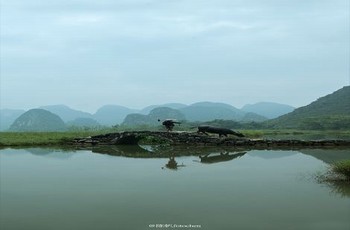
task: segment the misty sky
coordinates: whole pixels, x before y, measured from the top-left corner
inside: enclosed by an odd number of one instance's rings
[[[349,0],[93,0],[1,0],[1,108],[14,108],[27,109],[43,105],[64,104],[77,109],[93,112],[99,107],[106,104],[116,104],[134,108],[141,108],[148,105],[175,102],[189,104],[200,101],[224,102],[239,108],[245,104],[266,101],[285,103],[296,107],[305,105],[318,98],[349,84]]]

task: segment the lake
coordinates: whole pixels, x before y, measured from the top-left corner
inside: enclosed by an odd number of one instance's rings
[[[350,159],[350,149],[339,149],[271,150],[236,151],[224,149],[187,147],[162,149],[154,146],[115,147],[111,148],[80,150],[33,148],[0,150],[1,189],[0,198],[0,229],[6,230],[77,229],[207,229],[289,229],[346,230],[350,229],[350,185],[334,186],[316,182],[315,176],[326,171],[328,164],[341,159]]]

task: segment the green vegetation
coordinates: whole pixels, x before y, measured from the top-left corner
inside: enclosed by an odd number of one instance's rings
[[[107,133],[106,130],[95,131],[75,132],[0,132],[0,146],[28,146],[51,145],[63,145],[67,143],[67,141],[72,140],[75,138],[92,136],[100,134]],[[113,130],[108,130],[111,131]]]
[[[322,183],[328,185],[332,190],[335,194],[340,194],[345,197],[350,197],[350,186],[349,188],[350,180],[350,160],[341,160],[330,165],[328,171],[316,175],[316,180],[320,183]]]
[[[120,126],[115,126],[111,128],[97,129],[90,128],[72,129],[71,131],[61,132],[0,132],[0,146],[28,146],[51,145],[64,145],[75,138],[79,138],[115,132],[130,131],[165,131],[164,127],[160,126],[148,126],[140,126],[136,128]],[[261,138],[294,139],[304,139],[305,136],[318,137],[328,137],[332,138],[345,137],[346,139],[350,139],[350,131],[317,131],[295,130],[255,130],[237,129],[241,132],[248,138]],[[175,127],[175,131],[186,131],[195,132],[197,129],[187,124],[181,125]],[[156,140],[147,140],[152,143]]]
[[[331,168],[332,172],[333,172],[338,175],[344,178],[345,180],[350,181],[350,160],[344,160],[337,162],[333,164],[332,164]]]
[[[311,130],[325,130],[329,129],[338,130],[350,130],[350,86],[347,86],[333,93],[326,96],[322,97],[308,105],[297,109],[292,112],[279,117],[275,119],[269,120],[263,123],[262,124],[264,128],[273,129],[286,129],[286,128]]]
[[[300,120],[300,124],[299,127],[300,129],[321,130],[349,130],[350,128],[350,116],[346,116],[344,115],[342,116],[338,115],[335,115],[331,116],[326,116],[310,117],[303,119]]]

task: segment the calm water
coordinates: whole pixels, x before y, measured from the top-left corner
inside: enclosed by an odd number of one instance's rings
[[[338,188],[316,182],[313,178],[315,174],[326,171],[327,163],[346,158],[350,160],[350,150],[264,151],[260,150],[236,153],[219,151],[213,149],[203,150],[184,149],[149,152],[144,149],[116,148],[115,149],[66,151],[45,149],[5,149],[0,151],[1,188],[0,205],[0,230],[8,230],[93,229],[241,229],[333,229],[350,230],[350,186]],[[126,157],[135,153],[139,158]],[[173,153],[175,157],[168,157],[168,153]]]

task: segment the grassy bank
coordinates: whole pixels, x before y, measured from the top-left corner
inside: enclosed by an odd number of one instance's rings
[[[82,131],[56,132],[0,132],[0,146],[25,146],[64,145],[70,140],[77,138],[85,137],[107,133],[125,131],[118,129],[106,129],[104,130]],[[321,139],[328,139],[323,137],[329,137],[329,139],[333,139],[343,137],[346,139],[350,139],[350,131],[323,131],[287,130],[239,130],[248,138],[272,138],[295,139],[297,138],[302,139],[307,136]],[[196,131],[192,129],[191,131]]]
[[[328,185],[332,190],[335,194],[341,194],[341,195],[346,197],[350,197],[350,160],[342,160],[329,165],[327,172],[323,172],[318,175],[316,175],[316,180],[320,183]]]
[[[336,174],[343,178],[345,180],[350,181],[350,160],[344,160],[337,162],[332,165],[331,167],[331,171]]]
[[[84,137],[101,134],[105,132],[100,132],[94,131],[96,132],[0,132],[0,146],[32,146],[61,145],[65,144],[69,140],[80,137]]]

